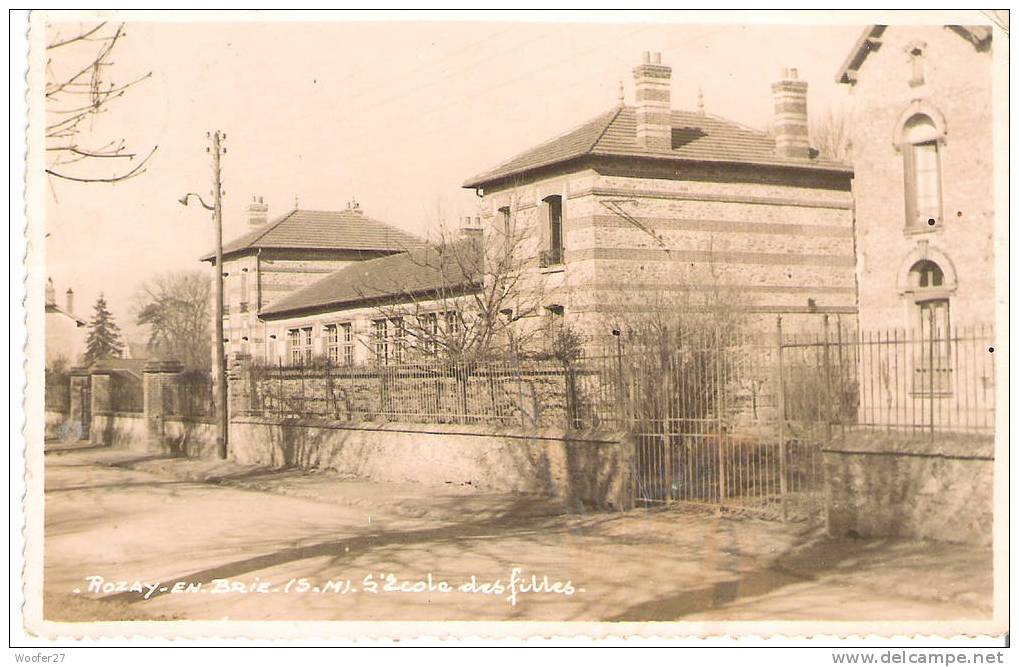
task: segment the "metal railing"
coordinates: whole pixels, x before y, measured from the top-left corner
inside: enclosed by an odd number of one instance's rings
[[[641,503],[696,502],[768,509],[801,516],[819,511],[823,484],[821,450],[835,435],[856,429],[905,430],[931,439],[945,434],[994,432],[993,329],[981,326],[946,330],[864,332],[828,326],[827,318],[816,333],[783,336],[780,319],[775,331],[737,332],[723,330],[675,331],[653,339],[621,336],[605,349],[589,347],[578,360],[518,359],[458,363],[440,362],[364,366],[264,367],[251,369],[249,412],[286,420],[313,419],[515,425],[523,427],[611,428],[630,432],[636,443],[632,492]]]

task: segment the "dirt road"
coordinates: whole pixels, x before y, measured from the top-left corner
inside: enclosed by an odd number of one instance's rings
[[[309,620],[561,620],[793,619],[978,618],[986,614],[982,597],[962,597],[974,585],[949,572],[944,578],[942,595],[918,597],[860,574],[875,561],[894,571],[894,549],[901,560],[925,551],[917,547],[882,544],[841,545],[820,540],[804,527],[690,511],[639,511],[623,514],[560,515],[546,502],[525,498],[485,496],[463,489],[382,486],[298,473],[276,477],[271,491],[186,480],[145,470],[144,457],[94,447],[46,454],[46,616],[52,620],[147,618]],[[957,570],[978,570],[984,555],[952,552]]]

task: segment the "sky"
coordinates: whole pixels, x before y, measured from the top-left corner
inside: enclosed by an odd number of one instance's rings
[[[89,319],[95,298],[102,292],[121,327],[137,337],[130,306],[141,284],[159,272],[209,269],[197,259],[214,245],[211,216],[198,206],[182,207],[176,200],[188,191],[211,191],[211,164],[205,132],[218,129],[227,134],[223,165],[225,242],[246,231],[246,208],[253,195],[265,198],[271,220],[295,207],[339,210],[355,198],[367,215],[420,235],[474,211],[476,196],[460,186],[465,179],[617,105],[621,81],[627,104],[633,104],[632,70],[644,51],[661,51],[663,63],[672,67],[672,107],[694,110],[701,90],[705,110],[763,130],[773,114],[770,87],[783,67],[796,67],[809,84],[808,105],[811,114],[846,104],[848,90],[834,78],[863,25],[694,25],[679,23],[584,23],[497,21],[174,22],[128,22],[125,38],[115,48],[114,81],[125,81],[150,71],[152,75],[115,102],[88,130],[95,141],[122,136],[140,154],[158,146],[144,175],[116,184],[77,184],[50,178],[46,212],[48,272],[60,295],[73,286],[76,314]],[[72,32],[78,25],[52,24],[48,34]]]

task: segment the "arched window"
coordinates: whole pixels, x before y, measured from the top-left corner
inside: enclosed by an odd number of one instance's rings
[[[922,260],[915,263],[910,270],[910,286],[917,288],[943,287],[944,283],[944,274],[942,270],[935,262],[928,260]]]
[[[925,114],[916,114],[907,120],[902,131],[906,206],[906,226],[910,229],[931,229],[941,225],[942,205],[939,141],[942,133],[931,117]]]

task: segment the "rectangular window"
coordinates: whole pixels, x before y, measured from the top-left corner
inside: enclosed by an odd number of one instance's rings
[[[239,312],[244,313],[248,311],[248,273],[246,269],[240,273],[240,295]]]
[[[935,220],[935,225],[940,222],[941,204],[939,158],[936,142],[928,142],[914,145],[915,201],[915,208],[918,226],[930,226],[930,220]]]
[[[564,260],[564,243],[562,221],[562,196],[554,195],[544,199],[546,206],[548,218],[546,222],[548,233],[548,246],[542,253],[540,264],[544,267],[560,266]]]
[[[373,331],[372,335],[374,346],[376,362],[382,364],[388,363],[389,359],[388,322],[386,319],[373,320]]]
[[[421,317],[419,325],[421,332],[421,337],[422,341],[420,346],[423,351],[428,354],[435,354],[438,348],[440,337],[438,313],[427,313]]]
[[[512,222],[510,208],[509,206],[505,206],[498,209],[499,219],[502,232],[505,238],[511,238],[512,234]]]
[[[325,326],[325,337],[326,355],[330,363],[334,364],[338,364],[340,360],[340,350],[338,325],[334,324],[329,324]]]
[[[393,333],[392,356],[394,363],[403,363],[406,344],[406,333],[403,318],[391,318],[390,323]]]
[[[312,327],[288,329],[288,353],[290,364],[296,366],[304,365],[311,362],[312,356]]]
[[[342,358],[345,365],[350,366],[354,364],[354,344],[352,326],[350,322],[340,323],[340,341],[342,348]]]
[[[937,298],[917,302],[920,321],[920,338],[914,368],[915,369],[913,391],[920,394],[946,394],[951,392],[952,384],[952,374],[949,331],[949,299]]]

